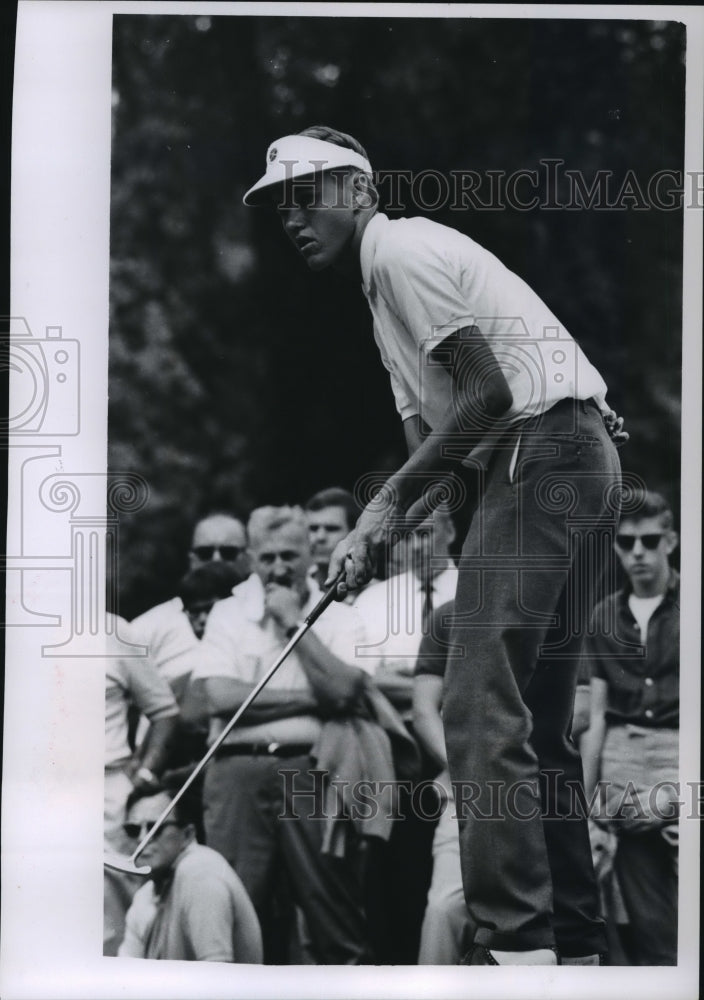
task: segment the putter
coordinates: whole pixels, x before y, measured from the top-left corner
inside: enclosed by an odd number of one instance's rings
[[[343,569],[335,581],[300,625],[270,669],[259,681],[235,713],[174,797],[139,843],[133,853],[128,857],[117,854],[105,854],[104,859],[104,868],[128,874],[146,876],[152,872],[149,865],[138,865],[136,860],[148,844],[153,839],[168,816],[217,751],[227,736],[302,637],[334,600],[338,584],[343,580],[345,574]]]

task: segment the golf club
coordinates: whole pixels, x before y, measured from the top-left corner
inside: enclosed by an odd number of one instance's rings
[[[129,874],[148,876],[152,870],[149,865],[138,866],[136,860],[145,847],[156,835],[168,816],[222,744],[226,737],[272,677],[302,637],[332,602],[335,596],[338,585],[345,575],[343,570],[334,582],[300,625],[270,669],[258,682],[232,717],[171,801],[139,843],[133,853],[128,858],[118,854],[106,854],[104,858],[104,866],[112,870]]]

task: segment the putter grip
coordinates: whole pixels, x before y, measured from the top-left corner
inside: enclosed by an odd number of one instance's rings
[[[304,620],[307,626],[311,626],[329,606],[334,600],[338,585],[345,578],[345,572],[343,569],[338,575],[334,582],[324,594],[321,599]]]

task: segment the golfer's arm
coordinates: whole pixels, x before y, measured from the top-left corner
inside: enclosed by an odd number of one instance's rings
[[[606,725],[605,714],[608,696],[608,684],[603,678],[592,677],[590,684],[590,723],[581,740],[581,751],[584,775],[584,784],[586,796],[590,798],[600,777],[601,756],[606,732]]]
[[[423,437],[419,419],[403,422],[407,443],[414,449],[408,460],[387,482],[400,508],[408,510],[427,486],[429,476],[445,477],[454,470],[461,459],[484,434],[493,421],[503,416],[512,405],[513,399],[509,385],[489,346],[477,327],[471,327],[453,334],[441,342],[442,362],[453,378],[453,398],[439,424],[427,437]],[[453,454],[448,454],[448,445],[454,445]]]
[[[443,677],[429,674],[422,674],[414,677],[413,698],[413,725],[416,736],[433,759],[444,769],[448,766],[444,734],[440,710],[442,699]]]
[[[364,686],[366,674],[361,668],[351,666],[338,657],[327,648],[313,631],[309,630],[300,639],[298,649],[303,668],[312,690],[320,705],[326,709],[344,712],[352,708]]]
[[[264,687],[243,717],[251,722],[263,722],[315,712],[317,707],[316,699],[306,690],[281,689]],[[237,711],[256,685],[227,677],[215,676],[201,681],[210,712],[212,715],[230,717]]]

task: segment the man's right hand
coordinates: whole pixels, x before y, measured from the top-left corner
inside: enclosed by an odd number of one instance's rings
[[[300,596],[295,589],[276,583],[272,582],[265,585],[265,609],[285,632],[297,625],[301,617],[302,603]]]

